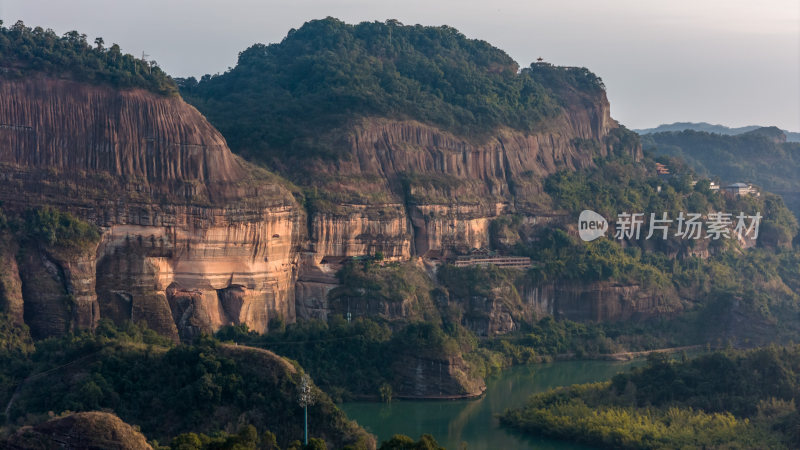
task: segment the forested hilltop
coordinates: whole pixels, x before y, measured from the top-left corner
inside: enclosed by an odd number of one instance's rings
[[[602,81],[586,69],[554,67],[548,64],[535,64],[522,69],[503,51],[483,41],[468,38],[452,27],[408,26],[393,20],[350,25],[333,18],[308,21],[298,29],[292,29],[280,44],[257,44],[240,53],[237,66],[224,74],[204,77],[198,82],[192,78],[180,80],[181,92],[187,100],[196,105],[226,137],[232,149],[258,159],[266,160],[294,152],[293,156],[318,156],[334,149],[319,137],[360,117],[376,116],[397,119],[413,119],[464,135],[481,136],[501,126],[527,131],[541,127],[544,120],[557,114],[564,96],[571,90],[603,91]]]
[[[177,87],[173,81],[155,62],[143,60],[122,52],[119,45],[113,44],[107,48],[102,38],[95,38],[93,47],[87,40],[87,36],[76,31],[71,31],[59,37],[52,29],[45,29],[41,27],[29,28],[21,20],[6,28],[0,20],[0,77],[15,79],[40,73],[60,77],[68,77],[75,80],[93,83],[105,83],[118,88],[142,88],[164,95],[177,95]]]

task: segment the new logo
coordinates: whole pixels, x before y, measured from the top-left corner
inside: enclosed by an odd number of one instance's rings
[[[583,210],[579,216],[578,229],[580,238],[584,241],[592,241],[600,237],[605,235],[608,228],[608,223],[604,217],[594,211],[588,210]]]

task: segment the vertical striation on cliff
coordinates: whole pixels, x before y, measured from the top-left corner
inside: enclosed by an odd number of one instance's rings
[[[4,297],[13,298],[14,277],[19,275],[25,320],[35,337],[45,337],[79,329],[92,328],[100,318],[144,322],[166,336],[190,338],[228,324],[245,324],[258,331],[266,331],[272,318],[294,321],[294,284],[296,276],[296,251],[305,233],[303,213],[277,177],[251,166],[229,152],[223,137],[193,108],[177,97],[164,97],[141,90],[120,90],[59,79],[35,76],[25,80],[0,80],[0,196],[4,209],[19,212],[49,204],[101,227],[101,243],[82,252],[51,252],[35,242],[28,242],[15,254],[14,266],[3,278]],[[8,302],[13,313],[19,302]]]
[[[553,213],[542,185],[543,179],[559,170],[576,170],[593,166],[595,158],[616,154],[626,154],[636,159],[641,157],[641,147],[621,143],[617,135],[621,127],[611,117],[607,99],[602,95],[584,95],[564,107],[560,115],[542,124],[541,131],[527,133],[505,128],[482,140],[469,139],[419,122],[371,118],[361,120],[347,131],[347,150],[343,158],[334,161],[323,159],[308,161],[302,170],[315,175],[307,177],[314,190],[324,193],[318,201],[324,208],[311,208],[309,234],[314,264],[303,265],[301,270],[317,271],[323,258],[377,254],[400,261],[415,256],[436,257],[448,252],[464,253],[476,248],[489,248],[489,227],[493,219],[508,214],[535,216]],[[319,303],[317,291],[304,286],[298,292],[298,304]]]
[[[594,158],[620,151],[638,158],[641,149],[621,144],[604,94],[568,90],[560,96],[568,101],[536,130],[527,132],[502,127],[483,137],[465,137],[419,121],[364,117],[337,131],[342,158],[304,158],[302,172],[307,175],[308,220],[283,181],[231,154],[223,137],[193,108],[177,97],[164,97],[140,90],[121,90],[35,75],[23,80],[0,80],[0,199],[10,211],[50,204],[101,227],[101,243],[87,252],[55,253],[30,243],[23,245],[2,285],[5,298],[23,298],[22,315],[38,338],[96,325],[98,318],[140,321],[170,337],[190,339],[228,324],[245,324],[257,331],[267,331],[273,318],[291,322],[300,317],[328,317],[328,291],[338,283],[326,259],[379,254],[390,260],[406,260],[414,256],[433,256],[489,246],[489,225],[494,218],[507,214],[538,214],[551,208],[541,180],[558,170],[592,166]],[[5,308],[19,315],[18,299]]]

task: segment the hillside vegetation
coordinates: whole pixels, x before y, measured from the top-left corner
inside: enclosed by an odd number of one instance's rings
[[[48,412],[110,410],[128,423],[137,425],[148,438],[165,442],[182,433],[197,432],[211,434],[220,431],[235,432],[245,425],[251,425],[259,436],[268,431],[275,434],[279,446],[283,447],[301,437],[303,432],[303,410],[297,405],[298,385],[302,372],[299,368],[271,353],[256,349],[223,345],[212,339],[203,339],[192,345],[173,346],[170,341],[145,328],[131,325],[120,329],[103,320],[95,332],[37,341],[35,350],[7,352],[0,354],[4,362],[1,371],[4,391],[0,403],[9,405],[7,420],[12,424],[34,423],[46,417]],[[314,388],[316,404],[309,409],[309,424],[312,434],[338,448],[351,445],[355,448],[370,448],[371,438],[334,406],[326,394]]]

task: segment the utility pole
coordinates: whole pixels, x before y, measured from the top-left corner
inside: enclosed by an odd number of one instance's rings
[[[150,56],[143,51],[142,53],[142,57],[141,59],[143,63],[144,63],[148,70],[148,74],[150,74],[150,66],[146,59],[146,58]]]
[[[308,406],[313,405],[315,400],[311,385],[311,379],[307,374],[303,374],[300,382],[298,400],[300,406],[304,408],[304,445],[308,445]]]

